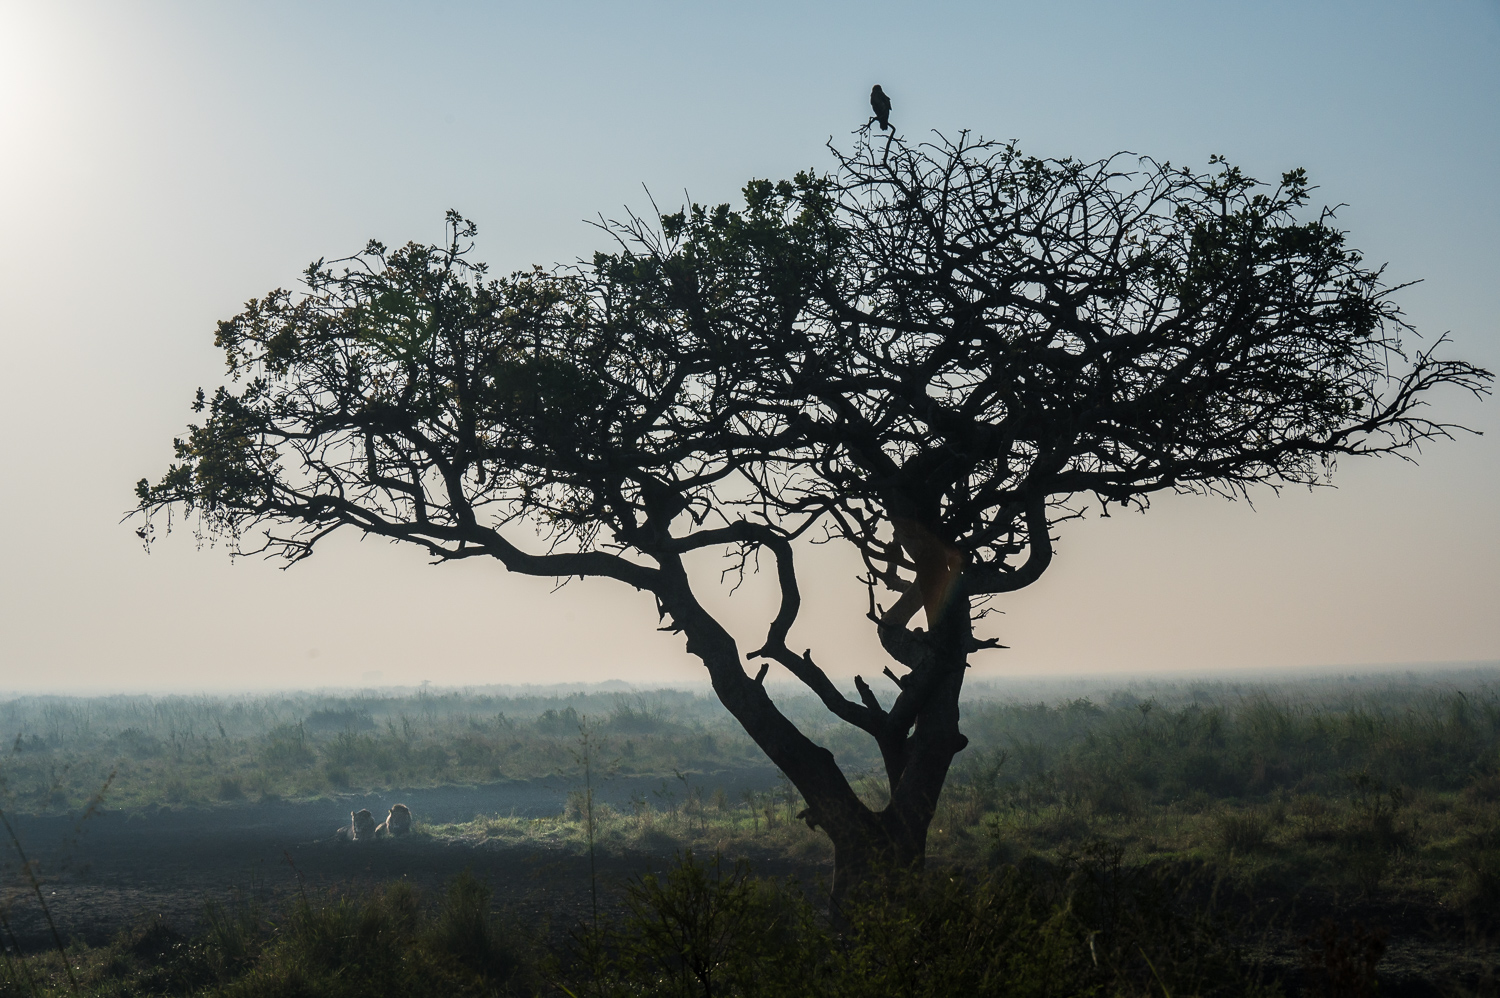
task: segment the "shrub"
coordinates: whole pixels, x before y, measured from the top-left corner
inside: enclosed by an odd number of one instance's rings
[[[617,975],[632,984],[647,987],[652,994],[688,996],[754,993],[777,994],[796,989],[806,970],[808,931],[810,909],[799,897],[750,879],[748,865],[741,861],[728,868],[719,853],[708,863],[700,863],[688,849],[664,875],[648,874],[626,884],[626,917],[609,938],[618,954]]]
[[[1472,803],[1491,803],[1500,802],[1500,773],[1478,774],[1474,779],[1464,790],[1464,798]]]
[[[375,748],[376,741],[372,736],[357,734],[352,731],[343,730],[338,732],[327,742],[321,746],[320,751],[325,760],[325,764],[340,767],[350,767],[357,766],[366,761]]]
[[[580,717],[574,707],[569,706],[560,711],[550,708],[543,712],[535,721],[535,728],[539,733],[548,735],[577,736]]]
[[[450,882],[445,901],[438,918],[429,935],[429,945],[433,952],[452,958],[487,981],[504,982],[514,977],[524,964],[522,951],[504,930],[490,910],[491,890],[466,870]],[[414,895],[408,911],[415,912]]]
[[[161,755],[164,750],[162,741],[153,735],[146,733],[135,727],[130,727],[119,732],[114,739],[121,750],[131,757],[137,759],[150,759]]]
[[[833,993],[850,998],[896,994],[926,996],[1003,994],[1022,996],[1058,993],[1085,971],[1089,950],[1081,942],[1070,914],[1051,905],[1014,868],[973,885],[960,876],[912,877],[847,906],[843,913],[848,929],[845,945],[833,951]]]
[[[1397,818],[1405,803],[1404,794],[1399,787],[1386,788],[1366,771],[1347,777],[1352,789],[1351,799],[1352,817],[1344,826],[1342,837],[1344,847],[1355,851],[1387,853],[1409,851],[1413,845],[1413,831],[1408,825],[1398,824]]]
[[[345,708],[340,709],[321,709],[310,712],[303,722],[307,731],[317,732],[345,731],[352,732],[373,730],[376,724],[368,711]]]
[[[304,727],[300,723],[295,725],[285,724],[279,725],[269,731],[260,754],[265,766],[275,768],[286,769],[310,764],[314,759],[313,751],[307,743]]]
[[[222,986],[223,995],[250,998],[307,994],[340,998],[365,998],[374,992],[413,996],[495,994],[518,982],[527,967],[522,949],[510,945],[489,911],[489,890],[467,873],[452,881],[447,898],[435,919],[424,918],[418,893],[408,882],[395,882],[382,891],[362,897],[330,899],[318,904],[303,894],[291,915],[268,936],[258,929],[247,942],[243,928],[210,926],[210,933],[229,938],[250,963],[245,972]]]
[[[1216,823],[1220,848],[1227,853],[1244,855],[1254,851],[1264,844],[1269,832],[1269,820],[1256,811],[1228,811],[1218,816]]]
[[[839,998],[1062,995],[1081,994],[1148,994],[1244,995],[1257,993],[1253,974],[1231,945],[1235,928],[1204,906],[1197,881],[1162,867],[1126,869],[1117,848],[1096,844],[1058,865],[1035,863],[974,877],[953,869],[894,876],[844,901],[831,920],[821,919],[796,885],[752,880],[742,862],[727,870],[721,857],[706,865],[685,852],[665,874],[642,877],[628,887],[627,915],[600,938],[586,931],[575,935],[576,970],[588,980],[564,982],[568,993],[672,996],[749,995]]]
[[[645,735],[660,733],[674,727],[657,712],[632,706],[626,703],[619,703],[611,711],[608,718],[601,727],[603,731],[616,734]]]

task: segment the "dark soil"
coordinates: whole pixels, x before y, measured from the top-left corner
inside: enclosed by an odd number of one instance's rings
[[[82,822],[71,816],[9,815],[27,858],[39,873],[43,898],[62,937],[100,945],[128,925],[156,918],[187,934],[200,924],[208,901],[228,906],[253,901],[274,912],[301,889],[313,895],[375,886],[406,877],[436,898],[447,880],[467,868],[493,887],[496,903],[537,927],[548,923],[560,932],[588,913],[590,899],[588,859],[559,848],[479,846],[420,837],[364,843],[339,842],[333,835],[355,809],[368,808],[381,819],[392,802],[408,803],[419,823],[450,823],[493,814],[539,817],[560,814],[574,782],[559,778],[471,787],[443,787],[306,802],[268,800],[209,808],[151,808],[136,812],[98,811]],[[33,891],[14,888],[3,900],[15,938],[26,950],[53,945],[49,927]],[[670,860],[670,846],[660,855],[600,856],[598,870],[609,897],[609,885]],[[775,784],[775,771],[768,768],[708,774],[703,783],[736,794],[744,788],[765,789]],[[596,791],[599,799],[625,808],[632,797],[662,789],[660,778],[630,777],[606,782]],[[757,872],[773,875],[797,873],[811,879],[820,871],[767,856],[756,861]],[[0,841],[6,884],[27,886],[9,842]]]

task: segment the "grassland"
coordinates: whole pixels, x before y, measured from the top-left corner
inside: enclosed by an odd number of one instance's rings
[[[233,697],[26,697],[0,703],[0,744],[6,747],[0,787],[11,807],[34,812],[74,810],[89,801],[112,772],[107,806],[125,809],[150,805],[202,806],[265,799],[307,799],[359,791],[475,784],[550,776],[574,768],[572,749],[584,718],[615,749],[614,772],[671,774],[675,769],[731,766],[764,760],[717,704],[685,692],[663,690],[642,694],[500,695],[461,692],[347,696],[306,694]]]
[[[916,887],[901,910],[864,911],[864,937],[836,927],[809,902],[831,855],[826,838],[794,819],[801,802],[784,781],[729,795],[710,774],[759,762],[759,754],[712,699],[678,691],[526,695],[474,692],[236,698],[29,698],[0,703],[0,735],[11,748],[0,765],[0,805],[13,811],[81,808],[113,770],[106,806],[129,809],[155,803],[231,809],[262,798],[305,799],[365,789],[470,784],[562,774],[574,787],[561,814],[527,818],[491,814],[463,824],[422,823],[414,846],[600,855],[618,870],[690,851],[700,858],[651,880],[613,880],[600,933],[529,935],[499,914],[452,914],[474,899],[429,897],[425,907],[402,894],[302,899],[300,939],[334,931],[324,921],[372,919],[419,965],[457,992],[698,993],[684,970],[642,941],[666,905],[739,906],[824,941],[801,953],[797,980],[768,991],[771,970],[740,961],[721,993],[794,994],[815,978],[824,994],[862,993],[844,978],[875,980],[886,971],[863,965],[920,922],[929,938],[964,930],[990,961],[979,979],[935,951],[921,957],[936,975],[914,995],[967,987],[972,993],[1294,993],[1343,967],[1359,987],[1361,954],[1379,956],[1387,994],[1494,993],[1500,911],[1500,685],[1494,672],[1253,684],[1143,684],[1024,697],[974,697],[963,708],[971,745],[956,765],[930,833],[931,877],[958,887]],[[215,963],[205,938],[172,942],[197,956],[191,974],[154,990],[152,943],[136,927],[110,947],[75,950],[89,989],[102,993],[295,993],[266,961],[292,961],[289,922],[262,913],[237,924],[239,964]],[[883,802],[876,757],[867,745],[817,718],[817,704],[788,696],[786,705],[835,750],[872,806]],[[1051,975],[1070,984],[1050,991],[1025,969],[993,970],[1016,953],[1096,943],[1108,937],[1113,954]],[[752,880],[702,864],[713,855],[806,872],[801,891],[763,884],[736,900],[712,892]],[[0,994],[69,987],[58,956],[38,953],[0,969]],[[1133,929],[1102,937],[1100,884],[1127,885]],[[622,777],[655,777],[657,789],[605,804],[599,791]],[[735,937],[746,955],[770,944],[748,914]],[[453,941],[452,919],[470,919],[468,950]]]
[[[1280,688],[1121,691],[1105,703],[1082,697],[1051,704],[976,700],[965,707],[972,743],[951,776],[929,839],[932,857],[971,866],[1014,863],[1030,855],[1059,859],[1100,841],[1120,847],[1128,861],[1172,860],[1207,864],[1246,889],[1301,892],[1312,888],[1350,896],[1391,891],[1462,906],[1500,905],[1500,688],[1480,682],[1465,688],[1398,682]],[[793,820],[801,805],[789,785],[734,799],[690,779],[674,786],[676,794],[639,798],[629,810],[600,804],[594,811],[596,848],[626,852],[671,843],[739,855],[831,856],[827,839]],[[584,849],[588,833],[581,782],[564,815],[538,819],[494,817],[430,830],[440,836],[513,845],[533,839]],[[880,806],[884,791],[877,770],[865,768],[856,783],[870,804]],[[613,743],[605,737],[598,752],[606,757]]]

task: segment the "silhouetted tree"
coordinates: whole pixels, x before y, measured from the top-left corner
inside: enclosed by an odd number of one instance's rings
[[[1050,564],[1054,527],[1095,504],[1143,507],[1160,490],[1238,495],[1256,484],[1322,483],[1340,455],[1404,453],[1455,428],[1420,415],[1429,391],[1444,385],[1485,394],[1491,375],[1467,363],[1402,350],[1406,325],[1378,271],[1366,268],[1326,210],[1303,216],[1309,189],[1300,170],[1267,188],[1217,160],[1207,175],[1122,156],[1091,163],[1034,159],[965,136],[928,145],[858,146],[831,176],[748,184],[743,208],[703,207],[609,226],[619,246],[584,266],[494,278],[465,258],[473,226],[451,213],[448,245],[383,248],[307,270],[305,294],[274,291],[217,328],[238,385],[197,399],[207,418],[176,443],[177,461],[159,482],[138,485],[140,513],[182,507],[250,552],[297,562],[340,527],[415,543],[440,560],[488,556],[525,575],[609,577],[654,595],[661,614],[706,667],[719,698],[807,800],[805,818],[833,839],[839,890],[876,865],[918,863],[951,759],[965,747],[957,706],[968,656],[997,643],[974,634],[985,599],[1030,585]],[[882,698],[859,676],[848,696],[788,640],[800,606],[793,542],[817,531],[853,544],[868,567],[869,615],[891,660],[892,695]],[[890,804],[876,812],[861,802],[833,758],[781,713],[763,684],[771,663],[783,665],[834,713],[878,742],[890,786]],[[773,562],[781,600],[762,645],[747,655],[700,601],[683,559],[706,548],[727,551],[741,570],[762,552]]]

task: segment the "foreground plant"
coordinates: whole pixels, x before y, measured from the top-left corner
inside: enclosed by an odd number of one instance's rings
[[[718,697],[808,802],[804,817],[834,841],[838,894],[877,868],[919,864],[947,770],[964,745],[957,702],[970,655],[999,644],[974,632],[986,599],[1030,585],[1049,567],[1055,525],[1109,505],[1142,507],[1160,490],[1239,495],[1256,485],[1321,484],[1341,456],[1404,454],[1455,429],[1421,414],[1434,389],[1488,392],[1489,372],[1402,345],[1407,327],[1378,271],[1365,266],[1326,211],[1304,218],[1309,188],[1298,170],[1267,188],[1221,162],[1204,175],[1144,160],[1043,161],[967,137],[926,145],[861,143],[831,176],[748,184],[742,209],[698,207],[611,227],[619,247],[584,267],[492,278],[465,257],[474,226],[451,213],[448,245],[388,249],[373,241],[361,255],[307,269],[305,294],[275,290],[217,328],[236,386],[197,397],[208,418],[176,443],[177,464],[137,489],[148,542],[154,515],[178,507],[246,553],[298,562],[341,527],[413,543],[441,561],[487,556],[524,575],[609,577],[646,593],[707,669]],[[853,546],[867,565],[869,616],[890,659],[885,699],[860,677],[849,697],[789,638],[801,606],[793,543],[820,533]],[[884,762],[890,802],[877,811],[863,803],[833,758],[780,711],[763,684],[773,662],[801,680],[835,716],[872,736]],[[781,594],[763,643],[746,655],[703,603],[685,559],[707,549],[725,552],[740,569],[769,554]]]

